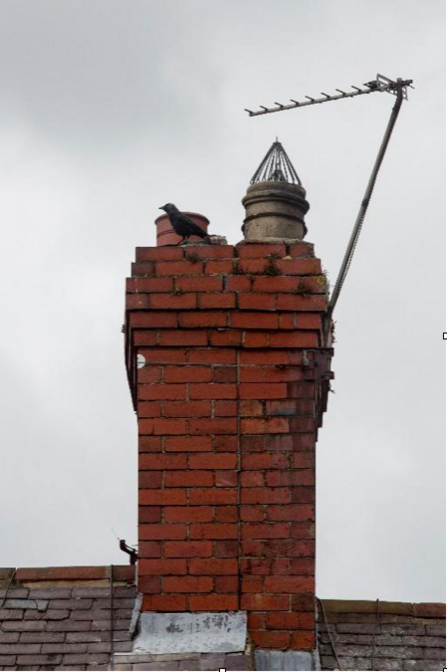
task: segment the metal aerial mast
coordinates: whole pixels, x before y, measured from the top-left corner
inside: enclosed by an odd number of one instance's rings
[[[290,103],[284,104],[275,101],[275,107],[270,108],[260,105],[261,110],[254,111],[246,109],[250,117],[258,116],[339,100],[370,94],[376,92],[389,92],[397,97],[391,113],[361,204],[333,291],[329,302],[327,318],[325,328],[325,342],[328,339],[332,315],[348,272],[354,253],[380,168],[382,163],[397,119],[403,100],[408,98],[407,88],[412,86],[413,80],[398,79],[394,81],[382,75],[378,74],[375,80],[365,83],[363,88],[352,86],[350,87],[355,90],[346,92],[336,88],[337,94],[330,95],[321,91],[321,98],[313,98],[309,96],[304,97],[308,100],[302,102],[292,99]]]

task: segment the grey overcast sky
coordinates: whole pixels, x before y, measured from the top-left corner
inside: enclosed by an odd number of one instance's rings
[[[379,74],[414,79],[416,87],[403,108],[383,166],[352,267],[336,310],[335,385],[318,443],[318,596],[332,598],[445,601],[445,433],[444,429],[445,295],[445,5],[443,0],[244,0],[131,0],[1,0],[0,5],[0,203],[2,232],[0,284],[3,325],[0,338],[1,410],[0,566],[29,566],[126,563],[113,533],[136,543],[137,433],[123,362],[124,277],[128,276],[135,247],[155,244],[154,220],[166,200],[210,217],[212,233],[225,234],[231,244],[241,240],[242,201],[249,179],[277,134],[282,141],[309,195],[308,236],[334,282],[394,99],[385,93],[250,120],[242,109],[362,84]]]

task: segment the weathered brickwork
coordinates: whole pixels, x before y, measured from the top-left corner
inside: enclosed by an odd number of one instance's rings
[[[249,612],[249,632],[256,647],[310,649],[315,646],[315,444],[328,391],[331,350],[323,347],[322,322],[327,306],[326,279],[309,243],[289,245],[245,244],[236,247],[197,245],[182,247],[139,248],[127,283],[126,342],[127,370],[139,424],[139,588],[144,594],[143,611],[216,611],[243,609]]]

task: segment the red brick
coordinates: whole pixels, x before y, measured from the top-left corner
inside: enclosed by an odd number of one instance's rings
[[[188,566],[190,574],[207,575],[238,575],[238,564],[237,559],[208,559],[204,560],[196,559],[189,560]]]
[[[265,614],[261,612],[249,612],[247,616],[247,622],[249,631],[261,629],[265,629]]]
[[[241,487],[261,487],[265,485],[265,478],[263,472],[254,471],[252,472],[243,472],[240,474],[241,482]]]
[[[217,506],[215,510],[215,522],[222,523],[233,523],[238,522],[238,511],[236,506]],[[237,476],[236,474],[233,475]]]
[[[159,594],[161,591],[161,577],[153,576],[140,576],[138,582],[138,587],[139,591],[145,594]]]
[[[144,294],[126,294],[125,305],[126,310],[134,310],[147,309],[149,305],[148,295]]]
[[[219,453],[224,452],[238,452],[238,436],[226,435],[216,435],[214,438],[214,450]]]
[[[163,590],[168,593],[198,593],[202,592],[207,593],[212,591],[214,587],[214,581],[211,577],[201,576],[181,576],[179,577],[168,577],[163,579]]]
[[[191,346],[206,346],[208,342],[206,331],[191,331],[189,332],[173,330],[160,332],[159,341],[160,346],[180,346],[184,347]]]
[[[228,277],[227,282],[227,288],[229,291],[240,292],[250,292],[252,282],[250,277],[244,276],[240,276],[237,275]]]
[[[187,465],[186,462],[188,458],[184,455],[165,455],[141,454],[139,458],[139,469],[142,470],[146,469],[155,470],[166,470],[185,469]]]
[[[321,274],[321,263],[319,259],[313,258],[306,259],[302,258],[303,259],[282,259],[275,262],[283,275],[316,275]]]
[[[244,332],[243,341],[243,346],[248,348],[250,347],[257,348],[261,348],[268,347],[269,343],[269,334],[265,332]]]
[[[170,278],[136,277],[138,278],[131,278],[127,279],[127,292],[165,293],[173,291],[174,285],[174,280]]]
[[[310,612],[315,613],[315,596],[310,594],[303,595],[292,595],[291,601],[292,603],[292,610],[302,612]]]
[[[189,496],[189,503],[192,505],[233,505],[237,504],[237,496],[238,494],[236,489],[195,489],[190,491]],[[213,538],[233,538],[231,537],[218,537]]]
[[[263,259],[249,259],[247,260],[240,260],[238,266],[239,272],[249,274],[268,274],[271,267],[272,269],[272,263],[277,264],[271,260]]]
[[[165,547],[165,558],[192,558],[211,557],[212,555],[213,545],[211,541],[187,541],[183,542],[166,542]]]
[[[166,446],[165,448],[167,452],[206,452],[212,450],[212,439],[209,437],[194,437],[181,436],[177,437],[166,437]],[[202,469],[207,467],[198,467]]]
[[[248,489],[241,490],[241,502],[244,504],[273,504],[290,503],[291,499],[291,492],[289,488],[252,488]]]
[[[289,575],[297,574],[303,576],[308,575],[315,576],[315,558],[281,558],[277,559],[273,559],[272,562],[271,574],[276,575],[284,574]]]
[[[237,610],[239,601],[237,595],[230,595],[218,594],[220,595],[198,596],[189,596],[189,607],[191,611],[230,611]]]
[[[233,269],[233,260],[224,260],[210,261],[205,264],[205,274],[209,275],[218,274],[228,274],[232,273]]]
[[[315,412],[315,401],[307,399],[302,400],[290,399],[292,400],[268,401],[266,405],[266,415],[288,415],[292,416],[301,415],[310,415],[314,416]]]
[[[242,341],[242,333],[239,331],[233,330],[212,331],[209,332],[209,341],[212,346],[219,346],[224,347],[233,346],[237,346],[241,345]]]
[[[155,293],[150,295],[150,308],[153,309],[171,310],[184,309],[195,309],[197,306],[197,293],[173,294],[159,294]]]
[[[241,593],[262,593],[264,585],[264,577],[261,575],[256,576],[250,575],[246,575],[242,577],[242,582]]]
[[[315,448],[316,439],[314,434],[299,434],[301,435],[275,436],[268,436],[265,438],[267,450],[311,450]]]
[[[318,347],[319,343],[319,338],[317,333],[308,332],[303,334],[302,332],[294,333],[282,332],[284,333],[280,333],[270,334],[270,347],[287,348],[295,348]]]
[[[198,245],[193,248],[193,253],[197,255],[200,259],[232,259],[234,255],[234,247],[231,245]]]
[[[263,292],[270,293],[292,293],[296,291],[299,283],[298,279],[294,277],[287,277],[279,275],[277,276],[267,276],[255,277],[253,280],[253,291],[263,293]],[[281,297],[282,296],[278,296],[278,302]]]
[[[213,368],[213,381],[217,383],[233,383],[237,382],[237,370],[235,366],[218,366]]]
[[[299,631],[292,633],[290,645],[292,649],[301,650],[314,650],[316,645],[315,634],[314,632]]]
[[[291,540],[269,540],[263,542],[263,549],[265,556],[269,558],[282,557],[314,557],[315,553],[315,544],[313,541],[297,540],[289,539]]]
[[[205,417],[211,416],[211,403],[208,401],[181,402],[167,401],[163,405],[163,413],[165,417],[182,417],[186,418]]]
[[[141,312],[132,312],[129,317],[129,322],[131,327],[140,328],[146,327],[147,328],[177,328],[178,322],[177,314],[172,312],[145,311]]]
[[[314,506],[305,504],[295,504],[293,505],[274,505],[267,508],[267,516],[268,520],[277,521],[295,521],[299,522],[308,521],[315,521],[315,510]]]
[[[242,556],[255,557],[259,558],[263,552],[263,542],[255,540],[241,540],[241,552]]]
[[[189,393],[190,399],[237,399],[237,384],[214,384],[189,384]]]
[[[214,471],[215,477],[215,483],[216,487],[237,487],[238,475],[237,471],[225,471]]]
[[[181,364],[186,362],[187,354],[184,349],[166,349],[156,348],[158,349],[146,350],[143,349],[139,351],[145,358],[146,362],[153,362],[157,364],[166,363],[176,363]]]
[[[186,328],[209,327],[223,327],[227,326],[227,312],[206,311],[208,312],[190,312],[180,313],[179,318],[180,326]]]
[[[279,325],[278,315],[269,313],[257,312],[238,312],[232,311],[230,314],[230,326],[245,329],[277,329]]]
[[[315,499],[315,488],[311,487],[292,487],[292,503],[314,503]]]
[[[276,595],[254,594],[245,594],[247,595],[242,595],[240,608],[255,611],[281,611],[288,610],[290,605],[290,595]]]
[[[199,307],[203,309],[211,309],[220,308],[224,309],[236,307],[236,300],[234,294],[226,293],[210,293],[206,294],[199,294]]]
[[[170,489],[168,490],[143,490],[139,491],[139,505],[181,505],[186,504],[186,490],[174,490]]]
[[[164,519],[166,523],[179,522],[184,522],[188,523],[195,522],[211,522],[213,519],[213,508],[210,506],[186,506],[184,507],[165,507],[163,513]],[[202,472],[193,472],[197,474]]]
[[[242,366],[246,365],[262,365],[260,366],[272,365],[276,366],[281,365],[286,365],[288,362],[287,352],[267,350],[260,350],[258,351],[241,351],[240,356],[240,363]]]
[[[266,627],[271,629],[290,630],[302,629],[309,630],[313,630],[315,626],[315,619],[314,615],[308,612],[303,613],[295,612],[271,612],[266,615]]]
[[[262,402],[255,400],[241,400],[239,404],[240,412],[240,417],[258,417],[263,416],[263,406]]]
[[[157,383],[161,381],[162,375],[162,368],[157,366],[146,366],[138,370],[138,383]]]
[[[154,266],[153,262],[147,261],[142,262],[133,262],[131,265],[131,276],[152,276],[154,272]],[[127,281],[131,280],[133,278],[127,278]]]
[[[154,399],[152,400],[167,399],[186,399],[186,386],[183,384],[159,384],[157,385],[139,385],[138,390],[140,400],[147,400]]]
[[[242,452],[260,452],[265,449],[265,445],[266,437],[262,436],[241,436],[241,448]]]
[[[174,612],[183,612],[187,610],[186,596],[177,594],[175,595],[149,595],[144,597],[143,600],[142,611]]]
[[[234,349],[212,348],[203,349],[197,348],[189,352],[188,361],[193,364],[236,364],[236,352]]]
[[[184,365],[182,366],[166,366],[164,370],[164,379],[165,383],[197,382],[209,382],[212,377],[212,369],[207,366],[196,366]]]
[[[133,331],[133,339],[135,346],[142,346],[147,347],[158,346],[158,337],[159,335],[157,330],[149,329]]]
[[[305,257],[314,257],[314,246],[312,243],[302,242],[298,242],[300,243],[291,244],[289,249],[290,251],[290,256],[294,258]]]
[[[220,593],[237,593],[238,589],[239,581],[237,576],[219,576],[215,578],[215,592]]]
[[[271,574],[272,561],[260,558],[246,558],[240,560],[240,570],[242,574],[259,575],[267,575]]]
[[[234,524],[219,524],[215,523],[207,524],[202,524],[199,523],[195,524],[191,524],[189,530],[190,539],[203,539],[207,540],[214,539],[238,539],[238,526]],[[236,499],[235,497],[232,503],[236,503]]]
[[[138,423],[139,433],[141,435],[147,434],[152,435],[182,435],[186,433],[186,419],[168,419],[160,418],[158,419],[140,419]]]
[[[279,329],[296,329],[296,313],[279,313]]]
[[[138,480],[139,489],[154,488],[162,488],[162,479],[163,475],[161,471],[160,472],[146,471],[139,471],[139,476],[138,474],[139,482]],[[157,522],[155,521],[146,521],[149,522]]]
[[[199,471],[189,471],[167,472],[165,475],[165,487],[200,487],[213,486],[214,482],[214,473],[210,471]]]
[[[280,433],[286,433],[290,431],[289,422],[289,418],[277,417],[265,419],[257,418],[254,419],[250,418],[245,418],[241,420],[241,434],[252,434],[271,433],[275,434]]]
[[[223,279],[220,277],[206,277],[203,276],[199,277],[183,277],[175,279],[175,287],[184,292],[220,292],[223,288]]]
[[[322,319],[321,315],[313,313],[299,313],[296,317],[296,325],[298,329],[313,329],[320,330],[322,327]]]
[[[162,411],[161,402],[138,402],[138,418],[150,418],[159,417],[162,415]]]
[[[227,434],[237,434],[237,425],[238,423],[237,418],[217,418],[215,419],[207,419],[189,420],[189,434],[194,435],[204,435]]]
[[[288,392],[286,383],[269,384],[249,383],[241,383],[239,386],[239,395],[241,399],[283,399],[287,398]]]
[[[277,472],[269,472],[265,473],[267,486],[272,487],[291,485],[289,486],[302,486],[300,485],[308,486],[315,485],[315,472],[308,470],[303,470],[301,471]]]
[[[287,469],[289,466],[289,454],[273,453],[267,453],[261,454],[255,453],[242,456],[242,469],[247,470],[281,469]]]
[[[140,542],[138,549],[140,559],[139,563],[139,567],[142,559],[147,558],[160,558],[162,554],[162,542],[152,542]],[[148,508],[158,508],[156,507],[145,507]],[[141,512],[142,507],[138,510]]]
[[[183,249],[167,246],[162,246],[158,247],[136,247],[136,257],[137,261],[154,260],[178,260],[183,258]]]
[[[138,571],[139,575],[182,575],[187,574],[187,561],[184,559],[143,559],[145,558],[139,560],[138,567]]]
[[[215,417],[233,417],[237,416],[237,401],[225,401],[221,400],[219,401],[215,401],[214,406],[214,411]]]
[[[254,630],[250,632],[251,638],[255,646],[263,648],[280,649],[289,649],[291,637],[291,633],[286,631],[278,631]]]
[[[161,261],[156,263],[155,268],[155,272],[157,276],[199,275],[202,275],[203,271],[203,262],[183,261],[167,261],[165,262]]]
[[[253,523],[243,523],[241,531],[242,538],[257,539],[278,539],[289,538],[290,534],[290,524],[288,523],[265,524]]]
[[[140,506],[138,509],[138,523],[161,523],[161,506]],[[150,474],[146,471],[140,472],[140,479],[142,474]],[[152,475],[162,477],[161,471],[160,473]]]
[[[267,260],[270,258],[278,256],[283,258],[287,253],[286,247],[284,244],[258,243],[242,243],[235,248],[240,259],[246,259],[261,258]]]
[[[222,453],[217,454],[189,455],[189,467],[192,469],[237,469],[237,455]]]
[[[278,310],[293,310],[306,312],[315,311],[325,312],[327,308],[327,300],[326,295],[318,295],[306,296],[291,294],[280,294],[278,297]]]

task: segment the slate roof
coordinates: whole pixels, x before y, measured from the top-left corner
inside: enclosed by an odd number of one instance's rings
[[[113,566],[113,598],[111,589],[110,567],[69,567],[30,569],[0,569],[0,670],[110,670],[113,650],[113,670],[217,670],[222,667],[228,670],[249,670],[252,664],[249,656],[242,654],[191,654],[153,655],[132,653],[132,638],[139,609],[139,602],[134,581],[134,568],[130,566]],[[323,670],[443,670],[445,658],[445,605],[323,600],[319,605],[318,640]]]
[[[445,620],[446,609],[444,604],[420,604],[365,601],[350,601],[324,600],[319,603],[318,624],[318,639],[322,670],[416,670],[427,671],[444,669],[446,657],[445,642],[446,631]],[[336,666],[338,657],[340,667]]]

